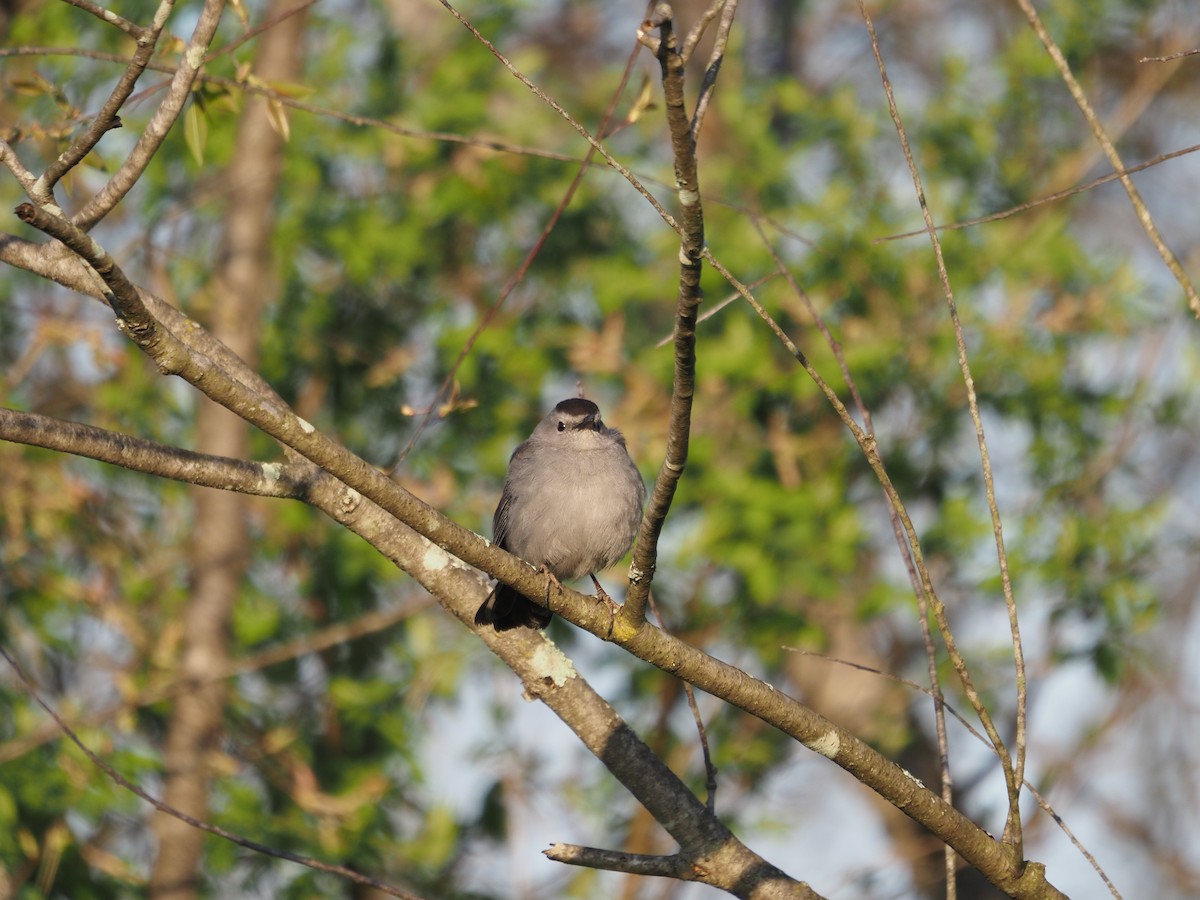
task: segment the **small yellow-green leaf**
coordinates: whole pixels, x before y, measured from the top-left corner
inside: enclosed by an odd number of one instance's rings
[[[207,122],[203,112],[196,103],[192,101],[185,114],[184,127],[185,141],[194,159],[199,166],[204,164],[204,152],[207,136]]]
[[[315,91],[315,88],[305,84],[293,82],[279,81],[270,81],[266,83],[269,88],[277,94],[290,98],[297,99],[312,95]]]
[[[53,85],[37,73],[33,73],[31,76],[14,78],[8,81],[8,86],[17,94],[28,96],[39,96],[53,93],[55,89]]]
[[[629,123],[636,123],[644,112],[654,109],[652,81],[647,77],[645,77],[638,95],[633,104],[628,114],[627,119]]]
[[[286,110],[281,101],[275,98],[268,98],[268,114],[270,123],[273,129],[287,142],[290,137],[290,127]]]
[[[234,10],[243,28],[248,28],[250,23],[250,18],[247,10],[242,0],[230,0],[229,4]]]

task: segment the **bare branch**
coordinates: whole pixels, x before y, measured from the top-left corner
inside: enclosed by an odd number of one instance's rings
[[[691,131],[694,139],[699,133],[702,123],[715,90],[717,78],[724,58],[738,3],[738,0],[725,0],[712,51],[702,81],[691,126]]]
[[[619,162],[599,141],[558,103],[529,79],[447,0],[438,0],[458,22],[469,30],[478,41],[485,46],[505,68],[537,97],[557,112],[578,133],[586,140],[605,161],[638,191],[673,230],[680,231],[680,227],[662,205],[630,170]]]
[[[194,452],[99,428],[42,415],[0,407],[0,440],[40,447],[93,459],[131,470],[186,483],[266,497],[303,499],[315,469],[307,464],[260,463]]]
[[[1163,56],[1143,57],[1138,60],[1139,63],[1153,62],[1167,62],[1195,55],[1200,54],[1200,49],[1190,49]]]
[[[850,414],[837,394],[803,353],[751,293],[707,248],[703,256],[751,306],[805,370],[821,391],[856,441],[892,504],[899,512],[921,581],[921,589],[928,600],[952,660],[957,660],[955,667],[961,681],[965,676],[964,689],[977,713],[982,704],[950,628],[944,607],[935,590],[921,551],[916,530],[879,456],[875,441],[866,434]],[[994,876],[995,870],[990,870],[967,854],[976,852],[976,848],[967,849],[962,842],[954,839],[944,839],[948,844],[988,876],[992,883],[1001,886]],[[943,837],[943,833],[931,826],[924,816],[889,794],[891,790],[877,788],[878,792],[906,813]],[[1027,896],[1041,896],[1041,889],[1056,890],[1044,882],[1043,871],[1034,878],[1040,886],[1034,892],[1028,883],[1022,890],[1032,890]],[[835,758],[839,764],[863,780],[854,769]],[[812,749],[811,736],[807,739],[796,737]],[[947,808],[954,808],[939,797],[937,802]],[[699,687],[713,694],[708,686],[693,681]],[[682,677],[687,678],[681,671],[671,668]],[[626,646],[637,644],[636,640],[631,640]],[[1054,893],[1045,896],[1061,896]],[[1002,764],[1008,759],[1005,754]]]
[[[712,0],[701,15],[684,40],[680,52],[681,58],[685,64],[690,61],[692,55],[708,27],[724,7],[726,0]],[[657,52],[656,48],[651,52]]]
[[[1019,213],[1081,193],[1088,191],[1110,182],[1120,180],[1122,176],[1146,170],[1169,160],[1200,151],[1200,143],[1182,149],[1159,155],[1142,163],[1117,172],[1113,172],[1078,185],[1046,195],[988,215],[955,223],[936,226],[936,230],[941,231],[964,229],[1010,217]],[[879,243],[926,235],[928,230],[923,229],[877,238],[872,243]]]
[[[691,684],[685,681],[682,683],[687,702],[697,729],[706,775],[706,806],[710,811],[714,811],[718,786],[717,776],[718,770],[712,759],[706,728],[695,695],[695,690]],[[649,596],[649,605],[661,630],[667,630],[652,591]]]
[[[667,877],[683,881],[697,880],[691,862],[680,853],[668,856],[656,855],[634,854],[570,844],[556,843],[542,853],[549,859],[569,865],[647,876]]]
[[[240,382],[273,403],[283,406],[283,401],[268,382],[236,354],[194,320],[155,294],[136,287],[137,296],[152,316],[190,352],[209,358]],[[61,243],[55,242],[39,244],[10,235],[0,233],[0,261],[40,276],[86,296],[109,303],[104,283],[88,265]]]
[[[7,141],[0,139],[0,161],[18,181],[28,196],[31,195],[37,180],[33,173],[24,167],[12,146]]]
[[[1087,861],[1115,898],[1120,899],[1120,894],[1093,854],[1088,850],[1044,797],[1030,781],[1026,780],[1023,785],[1033,795],[1039,806],[1054,822]],[[850,660],[837,658],[802,648],[784,645],[782,649],[805,656],[868,673],[905,686],[936,700],[935,692],[915,681],[875,667]],[[976,729],[970,721],[950,704],[942,701],[941,706],[974,738],[986,747],[989,743],[987,737]]]
[[[1120,173],[1126,170],[1117,150],[1058,46],[1051,36],[1030,0],[1015,0],[1049,55],[1114,171]],[[1194,315],[1200,319],[1200,296],[1175,254],[1167,247],[1140,193],[1129,176],[1122,174],[1120,179],[1140,223],[1166,265],[1182,288]]]
[[[103,284],[76,255],[57,243],[36,243],[10,234],[0,233],[0,261],[31,273],[93,298],[101,299]]]
[[[717,303],[710,305],[697,319],[697,325],[712,317],[741,298],[741,294],[735,290]],[[750,283],[747,288],[753,290],[780,275],[780,271],[774,271]],[[655,349],[661,349],[672,342],[673,335],[668,334],[655,344]]]
[[[1122,900],[1122,895],[1092,853],[1088,850],[1040,792],[1026,780],[1025,786],[1043,811],[1047,813],[1089,864],[1101,879],[1115,900]]]
[[[135,39],[140,40],[144,32],[143,28],[106,8],[100,6],[88,0],[65,0],[68,4],[89,13],[105,22],[114,26]]]
[[[13,255],[30,264],[28,269],[88,295],[101,298],[118,314],[118,327],[127,332],[158,365],[164,374],[177,374],[172,367],[193,356],[195,365],[204,369],[218,369],[273,410],[286,406],[269,384],[226,346],[214,338],[197,323],[161,299],[132,285],[98,243],[67,221],[29,204],[23,204],[17,208],[17,217],[61,241],[66,249],[78,255],[72,265],[66,265],[65,259],[47,263],[46,258],[30,252],[36,246],[14,238]],[[97,274],[109,291],[98,290],[91,279]],[[0,257],[4,257],[6,241],[0,239]],[[141,340],[155,342],[152,348],[142,345]],[[78,265],[80,257],[87,265]]]
[[[445,132],[439,132],[408,128],[393,122],[307,102],[286,95],[266,85],[204,73],[199,73],[196,80],[204,84],[212,84],[253,95],[267,97],[289,108],[340,121],[354,126],[375,128],[406,137],[451,143],[575,164],[583,163],[584,157],[532,147],[517,145],[503,141]],[[21,46],[0,49],[0,57],[62,55],[126,64],[131,60],[126,56],[83,48],[66,47]],[[145,69],[169,74],[175,72],[175,67],[151,61]]]
[[[615,627],[619,630],[635,630],[645,622],[646,604],[656,568],[658,539],[686,464],[690,435],[691,411],[695,388],[695,326],[702,295],[700,286],[701,256],[704,245],[703,216],[693,135],[686,112],[684,94],[684,65],[677,48],[671,7],[660,2],[640,29],[640,36],[657,27],[661,38],[654,44],[661,69],[667,120],[674,153],[676,188],[681,210],[680,272],[674,331],[674,379],[665,460],[661,466],[642,521],[632,559],[627,596]]]
[[[215,50],[206,57],[205,62],[209,62],[219,57],[226,56],[239,47],[256,38],[261,34],[305,11],[315,4],[319,0],[300,0],[295,5],[275,13],[273,9],[265,19],[256,25],[247,29],[239,37]]]
[[[217,28],[224,6],[224,0],[206,0],[187,46],[181,57],[168,91],[130,154],[104,187],[85,204],[72,218],[72,222],[85,231],[89,230],[115,207],[142,175],[183,109]]]
[[[108,131],[121,125],[117,114],[130,95],[154,53],[175,0],[161,0],[150,28],[144,29],[127,22],[109,11],[96,6],[88,0],[67,0],[107,21],[117,19],[136,30],[137,48],[132,59],[108,98],[87,129],[48,168],[36,184],[30,196],[39,205],[53,203],[53,190],[60,179],[86,157]],[[113,22],[126,31],[124,25]]]
[[[945,613],[938,614],[940,603],[933,606],[939,627],[960,680],[994,747],[1004,773],[1009,804],[1004,836],[1021,855],[1023,848],[1020,808],[1020,793],[1023,780],[1026,746],[1027,694],[1026,674],[1015,599],[1013,593],[1000,515],[995,496],[993,475],[964,335],[940,244],[927,203],[924,189],[895,100],[893,90],[876,37],[873,22],[863,2],[859,0],[860,13],[864,19],[892,117],[907,164],[934,253],[940,281],[955,335],[959,364],[966,391],[969,412],[976,434],[985,489],[985,496],[992,522],[1004,600],[1009,619],[1015,675],[1016,699],[1015,761],[1011,757],[990,715],[974,687],[967,670],[966,662],[954,647]]]
[[[899,498],[885,491],[893,533],[918,604],[918,619],[925,655],[931,695],[934,701],[934,716],[942,800],[953,803],[953,786],[949,765],[944,699],[939,679],[937,655],[929,622],[927,598],[921,587],[921,578],[913,551],[906,537],[902,517],[905,511],[895,503]],[[865,437],[882,464],[882,456],[879,452],[870,411],[866,405],[851,374],[840,343],[834,336],[808,296],[787,268],[776,249],[768,239],[758,218],[752,217],[752,224],[776,265],[818,329],[838,364],[844,381],[859,412]],[[947,885],[954,884],[953,851],[947,846]]]
[[[28,203],[17,206],[16,213],[19,219],[58,240],[87,263],[111,290],[104,297],[118,318],[118,327],[127,333],[141,349],[157,363],[162,374],[176,374],[188,361],[188,354],[179,339],[158,324],[148,311],[139,293],[103,248],[82,230],[70,222]]]
[[[386,509],[329,478],[322,478],[311,493],[311,503],[368,541],[434,595],[440,604],[480,638],[521,680],[526,696],[543,702],[681,845],[681,852],[695,869],[695,880],[721,887],[740,897],[813,897],[806,887],[774,867],[743,845],[616,713],[542,632],[519,629],[502,633],[474,627],[474,615],[488,587],[479,574],[453,560],[407,524],[399,524]],[[595,600],[561,589],[594,607]],[[487,544],[475,536],[473,543]]]

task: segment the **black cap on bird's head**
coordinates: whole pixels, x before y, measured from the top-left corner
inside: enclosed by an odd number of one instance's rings
[[[551,423],[558,433],[598,432],[604,427],[598,406],[592,401],[581,398],[570,398],[559,403],[552,412],[547,415],[541,427],[549,427]]]
[[[593,402],[583,398],[570,398],[560,402],[555,408],[553,412],[572,417],[585,418],[589,416],[599,416],[599,407]]]

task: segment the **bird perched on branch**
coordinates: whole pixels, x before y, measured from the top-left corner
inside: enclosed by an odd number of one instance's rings
[[[590,575],[600,596],[606,596],[594,574],[618,562],[633,545],[641,519],[646,492],[644,481],[629,455],[621,432],[604,426],[598,405],[581,397],[563,400],[536,426],[530,438],[516,448],[510,460],[508,475],[493,519],[494,544],[545,570],[555,581],[569,581]],[[480,608],[475,619],[476,625],[492,624],[498,632],[518,627],[545,628],[553,615],[543,604],[535,603],[510,586],[500,583]]]

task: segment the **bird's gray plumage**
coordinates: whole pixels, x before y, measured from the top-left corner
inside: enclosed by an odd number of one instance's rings
[[[531,436],[514,451],[502,495],[493,519],[494,543],[551,573],[562,582],[597,573],[619,561],[632,546],[641,518],[646,486],[628,453],[621,432],[605,427],[597,405],[587,399],[573,398],[561,402],[536,427]],[[544,628],[553,614],[502,582],[477,613],[476,624],[493,624],[498,631],[522,626]]]

